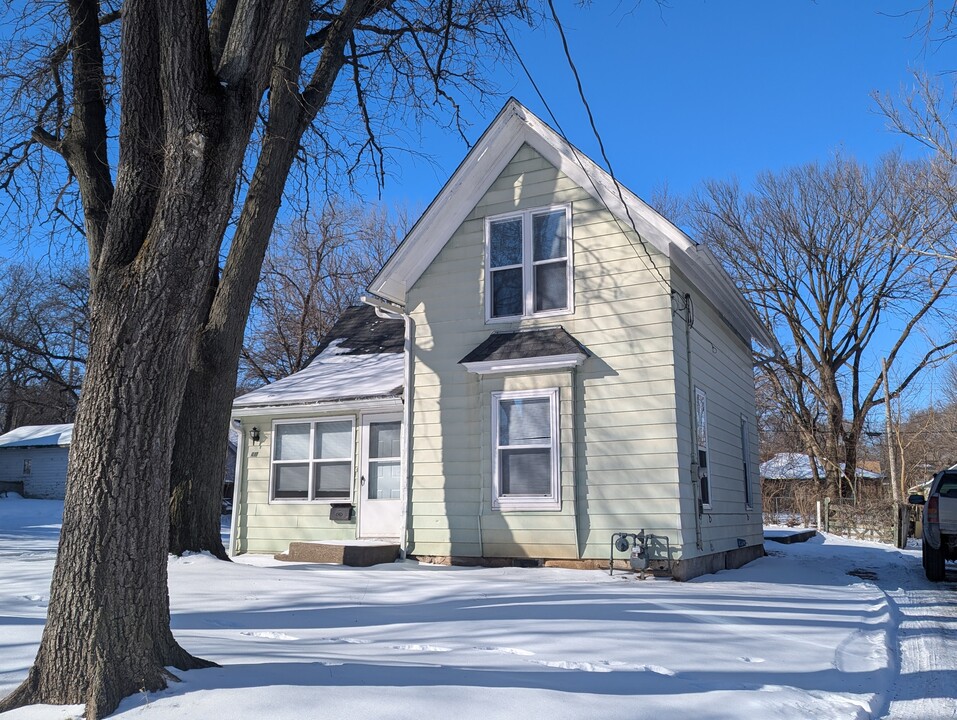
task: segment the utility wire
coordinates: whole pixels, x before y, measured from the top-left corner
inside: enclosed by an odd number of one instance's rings
[[[569,139],[544,95],[539,87],[501,20],[496,16],[496,20],[503,35],[558,133],[569,146],[577,163],[588,178],[596,194],[601,198],[601,193],[591,175],[585,166],[579,151]],[[639,260],[657,276],[656,280],[669,294],[680,297],[672,288],[655,262],[631,215],[620,185],[613,173],[595,124],[589,107],[585,101],[587,111],[591,121],[592,128],[598,140],[602,155],[609,168],[609,173],[615,185],[619,198],[623,205],[631,228],[637,236],[644,252],[644,257],[633,247]],[[552,6],[553,17],[561,35],[566,55],[575,75],[581,98],[585,100],[577,70],[571,60],[570,54],[560,22]],[[617,216],[613,216],[622,231],[621,222]]]
[[[576,65],[573,60],[565,32],[554,5],[553,0],[548,0],[548,4],[553,20],[561,39],[564,53],[570,69],[575,79],[579,96],[585,109],[594,135],[598,143],[599,149],[610,176],[613,182],[620,201],[624,207],[629,224],[637,236],[642,247],[655,273],[670,293],[672,288],[655,262],[646,242],[637,228],[629,207],[625,200],[621,184],[617,178],[607,154],[590,106],[585,95],[581,78]]]
[[[693,300],[690,296],[686,297],[674,290],[654,260],[652,253],[637,227],[629,206],[624,197],[622,186],[615,174],[589,104],[585,95],[580,75],[573,60],[564,30],[553,4],[552,0],[548,0],[553,20],[559,32],[567,62],[575,78],[579,95],[588,116],[590,125],[598,143],[601,154],[615,187],[619,200],[624,208],[629,226],[638,239],[644,254],[639,253],[638,248],[631,244],[636,256],[646,268],[654,272],[656,281],[669,294],[673,302],[679,302],[678,312],[684,312],[684,319],[692,330],[716,353],[717,348],[714,342],[703,334],[695,325],[695,314]],[[495,17],[500,29],[555,128],[571,149],[578,165],[582,169],[599,198],[601,193],[591,175],[586,168],[579,151],[569,139],[556,115],[535,80],[500,18]],[[619,218],[613,215],[616,223],[621,231],[627,236]]]
[[[715,343],[699,331],[694,322],[695,316],[692,298],[683,296],[672,288],[655,262],[654,257],[642,235],[636,227],[636,223],[631,214],[629,204],[625,201],[622,186],[616,176],[588,101],[585,94],[580,74],[573,59],[564,29],[552,0],[547,1],[555,25],[559,33],[567,62],[576,82],[578,93],[588,117],[590,125],[599,147],[602,158],[615,187],[619,200],[624,208],[628,222],[638,239],[649,263],[658,277],[661,285],[677,300],[681,303],[679,310],[686,312],[685,319],[691,329],[706,343],[710,345],[713,353],[718,352]],[[539,91],[539,96],[554,121],[554,116]],[[523,62],[522,66],[534,87],[536,86]],[[558,128],[567,143],[569,138]],[[639,257],[644,263],[644,258]]]

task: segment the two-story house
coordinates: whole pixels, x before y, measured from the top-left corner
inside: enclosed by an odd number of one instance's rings
[[[308,370],[314,384],[332,376],[321,365],[379,363],[392,374],[357,380],[305,401],[245,396],[237,400],[234,416],[242,420],[247,440],[239,468],[233,552],[279,552],[292,540],[394,539],[410,557],[468,562],[513,559],[607,565],[613,533],[645,531],[652,566],[684,578],[745,563],[763,553],[751,341],[774,342],[711,253],[681,232],[515,100],[509,101],[370,285],[365,299],[394,335],[388,344],[369,343],[363,322],[347,322]]]

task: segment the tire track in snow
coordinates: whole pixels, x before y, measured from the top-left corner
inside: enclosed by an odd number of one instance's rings
[[[896,678],[879,717],[897,720],[943,720],[947,718],[957,718],[957,698],[940,696],[951,692],[950,686],[957,678],[957,610],[954,606],[953,592],[943,589],[908,590],[900,588],[883,591],[895,616],[897,631],[895,639]],[[952,679],[949,683],[941,679],[943,674],[949,674]]]

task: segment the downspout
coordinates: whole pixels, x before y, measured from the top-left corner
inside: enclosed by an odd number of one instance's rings
[[[578,406],[579,365],[574,365],[571,370],[572,388],[572,405],[573,469],[572,477],[574,486],[573,491],[574,509],[574,525],[576,550],[579,559],[582,559],[583,552],[580,542],[581,532],[580,528],[579,495],[582,485],[579,471],[580,465],[579,449],[584,446],[580,442],[581,424],[578,419]]]
[[[689,423],[691,447],[691,476],[693,491],[696,548],[703,551],[701,523],[700,480],[698,476],[698,470],[695,396],[692,372],[692,356],[691,331],[694,320],[692,306],[692,299],[690,293],[685,293],[683,297],[685,306],[686,361],[687,365]]]
[[[404,324],[403,416],[401,433],[403,451],[400,460],[400,472],[404,480],[402,491],[404,499],[401,510],[402,535],[400,539],[400,558],[405,559],[409,542],[409,510],[411,503],[411,469],[412,435],[413,359],[413,345],[414,323],[412,317],[398,306],[368,295],[362,295],[359,300],[373,307],[377,316],[384,319],[403,320]]]
[[[479,501],[476,519],[477,526],[478,552],[479,558],[484,558],[483,522],[485,495],[484,475],[480,473],[479,481],[478,485],[479,489]],[[497,449],[493,448],[481,447],[481,439],[480,442],[480,450],[483,456],[487,458],[492,458],[493,453],[497,453]],[[480,376],[478,381],[480,390],[479,395],[480,399],[484,394],[484,379]],[[490,417],[490,421],[489,428],[496,420],[493,413]],[[481,438],[486,437],[483,432]]]
[[[236,534],[238,522],[238,501],[240,494],[240,483],[243,476],[242,469],[245,463],[245,432],[243,429],[238,435],[236,454],[236,462],[234,470],[234,483],[231,513],[228,555],[232,558],[236,553]],[[240,428],[242,424],[240,420]]]

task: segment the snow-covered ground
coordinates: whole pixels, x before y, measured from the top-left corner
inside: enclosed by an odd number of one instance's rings
[[[432,567],[409,562],[364,569],[285,563],[248,555],[229,565],[201,555],[170,560],[172,623],[177,638],[189,652],[217,661],[223,668],[180,673],[183,681],[163,692],[127,698],[116,717],[249,719],[452,718],[456,720],[598,718],[738,719],[957,718],[957,573],[936,587],[924,580],[918,552],[830,537],[788,546],[768,543],[769,556],[742,568],[683,583],[593,571]],[[36,650],[44,620],[62,502],[0,498],[0,695],[10,691],[24,677]],[[78,718],[81,706],[25,708],[8,714],[9,718]]]

